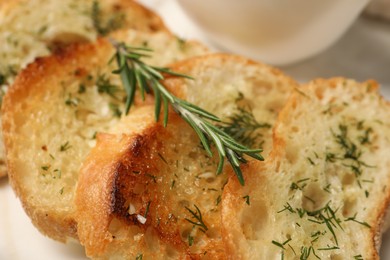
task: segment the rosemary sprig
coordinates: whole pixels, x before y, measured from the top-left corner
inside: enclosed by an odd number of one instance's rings
[[[217,170],[217,174],[222,173],[225,156],[231,165],[241,185],[244,185],[244,180],[240,166],[241,163],[247,162],[243,157],[244,154],[259,160],[264,160],[260,153],[263,149],[250,149],[236,141],[236,140],[210,121],[221,122],[218,117],[184,100],[180,99],[169,92],[160,82],[164,78],[164,74],[174,76],[192,79],[191,77],[171,71],[170,69],[152,66],[145,64],[141,58],[150,56],[152,50],[144,47],[132,47],[114,40],[110,39],[111,42],[116,49],[116,52],[113,57],[116,61],[119,68],[112,73],[120,75],[125,91],[127,95],[125,107],[125,113],[127,114],[134,101],[135,93],[138,85],[142,98],[145,99],[145,94],[153,91],[155,99],[155,118],[158,122],[162,106],[163,108],[163,125],[166,126],[168,122],[168,104],[170,103],[176,113],[177,113],[191,126],[197,134],[202,144],[209,156],[213,156],[210,147],[211,141],[215,145],[218,153],[219,159]]]

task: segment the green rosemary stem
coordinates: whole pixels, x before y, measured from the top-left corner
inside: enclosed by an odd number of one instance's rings
[[[245,184],[240,165],[246,162],[244,155],[252,157],[258,160],[264,160],[260,153],[263,149],[251,149],[237,142],[233,137],[229,135],[220,128],[210,122],[222,122],[218,117],[199,107],[175,96],[166,89],[160,82],[165,78],[163,74],[190,79],[193,78],[183,74],[174,72],[169,69],[148,65],[143,62],[141,58],[146,57],[150,57],[151,49],[142,47],[132,47],[116,41],[110,38],[112,45],[116,48],[116,52],[113,57],[116,61],[119,68],[112,73],[119,74],[127,95],[126,99],[125,112],[127,115],[134,102],[135,93],[138,86],[141,93],[142,98],[145,99],[145,93],[153,92],[155,99],[155,120],[158,121],[161,113],[161,108],[163,108],[163,125],[166,126],[168,122],[169,103],[174,111],[180,115],[195,131],[209,156],[213,156],[210,146],[212,142],[218,151],[219,161],[217,169],[217,174],[222,173],[225,156],[231,165],[241,185]]]

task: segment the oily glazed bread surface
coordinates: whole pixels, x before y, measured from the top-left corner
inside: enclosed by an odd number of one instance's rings
[[[248,146],[252,147],[263,148],[263,156],[267,157],[272,147],[272,141],[270,141],[272,134],[272,127],[276,119],[277,115],[282,108],[293,89],[298,87],[298,83],[277,69],[239,56],[226,54],[211,54],[180,62],[173,66],[174,71],[194,77],[195,80],[179,78],[172,78],[164,81],[164,85],[179,97],[183,98],[192,103],[216,115],[229,125],[233,123],[233,118],[243,116],[243,112],[251,114],[258,125],[252,136],[256,136]],[[248,125],[240,124],[239,127],[248,127]]]
[[[266,164],[253,163],[246,170],[248,184],[242,188],[234,179],[230,179],[225,188],[222,198],[222,222],[224,226],[224,236],[229,252],[234,259],[274,259],[278,258],[291,259],[379,259],[378,252],[380,244],[382,219],[389,202],[390,161],[387,157],[390,153],[390,126],[388,120],[390,109],[389,105],[378,93],[377,84],[372,81],[361,83],[341,78],[326,80],[315,80],[292,95],[286,106],[281,112],[274,131],[274,149]],[[249,203],[243,200],[244,195],[249,197]]]
[[[0,8],[0,36],[3,43],[0,47],[0,73],[4,76],[12,78],[23,68],[37,57],[45,56],[51,53],[56,44],[67,44],[75,42],[95,41],[98,36],[104,36],[119,29],[133,29],[147,32],[168,31],[159,16],[135,2],[130,0],[102,0],[98,1],[88,0],[81,1],[71,0],[56,1],[52,0],[12,0]]]
[[[228,258],[222,241],[220,210],[220,200],[224,185],[228,179],[228,174],[215,175],[218,161],[215,149],[213,159],[205,153],[195,132],[179,116],[172,112],[169,117],[168,125],[165,129],[160,123],[154,123],[139,132],[130,131],[126,135],[126,129],[132,129],[133,120],[129,118],[119,123],[110,133],[100,137],[97,144],[85,161],[81,170],[76,196],[78,232],[81,243],[85,246],[87,255],[95,259],[114,257],[125,259],[133,259],[141,255],[146,258],[171,259],[200,258],[223,259]],[[173,71],[193,76],[193,81],[174,78],[167,79],[162,83],[178,96],[220,116],[225,121],[240,106],[251,107],[257,120],[265,120],[272,125],[289,94],[297,84],[279,71],[265,65],[256,63],[237,56],[222,54],[211,54],[194,58],[172,65]],[[189,220],[197,222],[191,211],[201,215],[206,227],[192,224]],[[259,129],[258,135],[270,136],[271,129]],[[147,118],[151,118],[154,112],[152,108],[148,111],[141,111]],[[263,144],[268,150],[273,145],[268,143],[271,138],[266,138]],[[225,169],[230,167],[227,163]]]
[[[13,82],[16,75],[31,62],[33,62],[35,58],[50,55],[57,46],[62,46],[76,42],[96,41],[97,37],[111,33],[121,28],[130,28],[145,32],[168,31],[160,17],[136,2],[129,0],[102,0],[98,1],[88,0],[79,1],[73,0],[9,0],[0,7],[0,58],[0,100]],[[6,175],[5,154],[2,135],[0,130],[0,177]]]
[[[111,73],[115,68],[114,63],[107,64],[115,51],[107,40],[101,39],[95,44],[82,44],[73,46],[53,56],[39,59],[23,71],[5,97],[2,109],[4,138],[7,152],[7,160],[10,182],[22,202],[25,209],[35,225],[45,234],[62,242],[68,237],[76,237],[73,199],[78,177],[78,172],[82,162],[89,151],[95,145],[97,132],[105,132],[119,121],[124,109],[124,91],[118,76]],[[163,66],[178,59],[207,52],[203,46],[195,42],[179,43],[176,38],[164,32],[152,33],[145,33],[128,30],[115,35],[116,40],[123,40],[132,45],[141,46],[145,44],[154,49],[153,58],[148,59],[148,63]]]

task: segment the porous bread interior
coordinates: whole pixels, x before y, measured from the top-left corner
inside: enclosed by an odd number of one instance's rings
[[[203,149],[195,132],[183,121],[171,115],[168,121],[168,128],[163,128],[158,124],[154,124],[117,148],[117,159],[108,161],[112,166],[105,166],[109,171],[102,174],[100,164],[102,153],[109,153],[103,148],[115,146],[123,137],[132,122],[128,119],[119,123],[111,133],[114,137],[97,144],[84,164],[80,175],[76,201],[79,211],[78,227],[81,243],[85,245],[87,254],[94,258],[118,256],[128,259],[135,258],[140,251],[146,257],[165,257],[174,259],[186,256],[200,257],[207,252],[207,258],[227,258],[222,242],[220,215],[220,203],[222,190],[227,180],[228,174],[215,175],[218,161],[217,153],[213,149],[214,159],[210,158]],[[238,56],[219,54],[211,54],[205,56],[193,58],[172,66],[173,71],[195,76],[192,80],[173,78],[165,80],[163,84],[183,98],[199,106],[220,116],[224,120],[243,104],[252,107],[256,118],[263,120],[267,119],[267,123],[273,124],[280,109],[296,83],[276,70],[264,65],[252,62]],[[205,233],[185,219],[193,219],[186,207],[196,212],[195,204],[199,209],[208,228]],[[104,175],[109,179],[99,186],[102,193],[112,195],[105,198],[106,202],[101,203],[100,198],[91,186],[91,179]],[[269,127],[256,133],[266,135],[264,146],[270,149],[271,131]],[[143,225],[133,219],[139,215],[144,216],[148,204],[147,223]],[[95,211],[86,208],[87,204],[99,205]],[[106,207],[107,203],[117,210],[113,212]],[[114,196],[119,191],[121,200]],[[115,177],[115,186],[106,183],[114,183]],[[98,220],[92,216],[99,216]]]
[[[221,239],[218,212],[218,198],[222,192],[221,188],[226,180],[227,176],[215,177],[216,160],[209,157],[205,154],[194,133],[186,123],[171,114],[171,121],[167,128],[154,124],[135,137],[136,142],[132,139],[116,150],[119,158],[110,162],[114,171],[115,180],[109,180],[119,186],[103,186],[115,188],[116,192],[102,188],[101,192],[108,194],[123,194],[125,201],[117,201],[117,198],[106,197],[107,202],[112,201],[115,212],[104,210],[106,202],[98,206],[101,213],[99,221],[91,221],[90,215],[84,215],[86,201],[98,204],[97,198],[87,197],[89,187],[85,187],[91,178],[98,176],[99,169],[93,168],[86,171],[82,169],[79,186],[78,195],[80,201],[78,210],[82,218],[78,219],[80,240],[86,247],[87,254],[93,258],[119,256],[125,259],[134,259],[141,251],[144,257],[152,257],[172,259],[189,254],[203,254],[206,247],[209,255],[221,255],[223,251],[218,244]],[[206,222],[211,224],[206,234],[194,227],[185,218],[192,219],[185,207],[195,210],[194,203],[199,207]],[[124,139],[123,135],[114,135],[113,139],[96,145],[91,154],[100,148],[105,154],[104,147],[112,147],[114,142]],[[96,234],[103,224],[105,237],[110,237],[105,241],[96,240]],[[148,222],[144,226],[134,219],[138,216],[145,216]],[[95,155],[85,160],[88,166],[97,164]],[[141,150],[136,152],[131,150],[139,141],[142,145]],[[192,248],[186,247],[190,235],[194,237]],[[148,114],[152,114],[154,109],[149,109]],[[127,150],[130,154],[122,153]],[[209,245],[214,242],[214,247]],[[101,252],[98,248],[104,248]]]
[[[49,56],[56,47],[77,42],[95,41],[100,33],[94,24],[93,7],[97,3],[99,7],[100,15],[97,19],[103,26],[116,23],[112,30],[116,32],[119,28],[130,28],[146,32],[164,31],[169,33],[160,17],[134,1],[120,0],[85,0],[81,1],[71,0],[63,0],[59,1],[47,0],[10,0],[3,3],[0,7],[0,56],[0,101],[18,73],[38,57]],[[5,151],[2,134],[0,130],[0,177],[6,176]]]
[[[77,36],[79,40],[87,40],[91,41],[96,39],[96,35],[90,15],[90,9],[86,1],[76,1],[72,0],[62,1],[48,1],[38,0],[24,1],[19,0],[15,1],[10,1],[0,10],[0,38],[2,43],[1,50],[0,74],[8,76],[15,76],[19,70],[38,57],[50,54],[48,43],[52,41],[53,35],[66,33],[62,36],[66,38],[65,34],[70,35]]]
[[[173,68],[177,72],[186,74],[194,77],[194,79],[184,79],[174,78],[165,80],[164,83],[172,92],[192,103],[216,115],[224,122],[231,123],[231,117],[235,114],[239,114],[238,107],[251,112],[258,123],[270,125],[269,127],[259,128],[252,134],[257,136],[255,143],[251,144],[252,148],[263,148],[262,156],[267,156],[272,148],[272,127],[277,117],[278,113],[284,105],[290,93],[298,84],[279,70],[260,63],[256,63],[245,58],[233,55],[219,54],[210,54],[203,57],[196,58],[176,64]]]
[[[377,93],[377,87],[375,82],[358,83],[352,80],[343,79],[317,80],[295,93],[281,113],[275,128],[275,148],[265,165],[252,164],[248,171],[248,185],[242,188],[233,180],[227,184],[222,199],[222,222],[224,226],[225,241],[229,244],[229,251],[235,258],[248,259],[271,259],[283,257],[287,259],[299,258],[344,259],[360,258],[365,259],[379,259],[377,248],[380,243],[381,220],[386,209],[389,196],[389,159],[390,126],[387,120],[390,110],[389,104]],[[250,196],[250,205],[244,204],[239,197]]]
[[[60,1],[46,0],[14,0],[1,7],[0,12],[0,39],[3,44],[0,48],[0,74],[8,77],[7,82],[11,83],[18,72],[37,57],[45,56],[51,54],[54,44],[68,44],[74,42],[92,42],[96,40],[99,35],[99,33],[95,27],[93,17],[93,3],[98,3],[101,15],[98,19],[102,24],[106,24],[114,17],[120,20],[117,26],[124,29],[129,28],[150,32],[161,30],[166,30],[162,21],[158,16],[133,1],[115,0],[106,0],[102,1],[88,0],[79,1],[73,0],[64,0]]]
[[[45,58],[26,69],[4,100],[4,128],[11,183],[21,199],[24,206],[36,225],[45,233],[55,229],[42,223],[46,215],[60,219],[69,218],[65,223],[56,223],[60,226],[67,225],[73,219],[74,207],[73,200],[80,166],[88,152],[95,144],[94,136],[98,132],[106,132],[120,120],[118,111],[123,113],[124,107],[123,99],[125,95],[118,76],[111,73],[115,67],[115,63],[107,64],[115,51],[106,40],[102,40],[94,45],[80,45],[68,50],[66,54]],[[154,55],[147,62],[155,65],[164,66],[178,58],[183,58],[208,52],[203,46],[195,42],[179,43],[176,38],[167,33],[145,33],[128,30],[115,35],[116,39],[125,41],[136,46],[145,44],[154,49]],[[112,96],[103,90],[100,93],[96,84],[99,78],[106,78],[115,89]],[[59,234],[55,231],[50,236],[60,240],[70,234]]]

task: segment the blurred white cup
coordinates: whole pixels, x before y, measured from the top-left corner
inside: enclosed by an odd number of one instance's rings
[[[201,27],[211,41],[223,49],[275,65],[284,65],[296,62],[312,56],[324,50],[337,40],[348,28],[358,16],[369,0],[177,0],[190,17]]]

